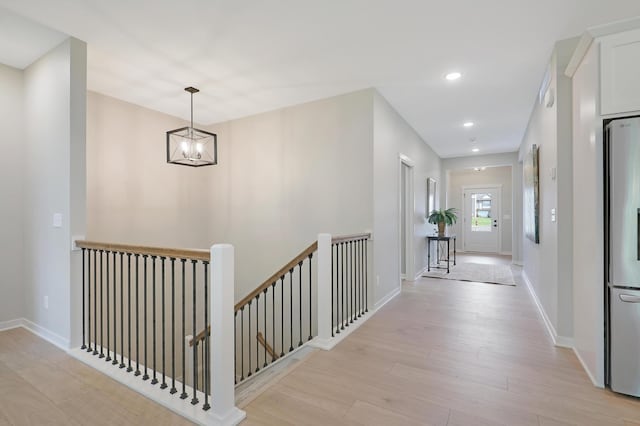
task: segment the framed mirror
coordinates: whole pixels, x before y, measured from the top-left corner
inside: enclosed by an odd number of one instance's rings
[[[433,178],[427,178],[426,206],[426,216],[428,217],[430,213],[438,208],[437,180]]]

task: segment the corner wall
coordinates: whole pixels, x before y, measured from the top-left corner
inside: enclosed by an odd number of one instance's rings
[[[427,266],[427,257],[425,236],[436,228],[426,222],[426,199],[427,177],[438,178],[438,191],[443,192],[445,187],[439,178],[441,174],[441,159],[379,93],[375,92],[373,107],[374,125],[373,140],[373,184],[374,258],[374,279],[376,302],[381,302],[400,289],[400,232],[399,228],[400,202],[399,196],[400,154],[405,155],[414,163],[413,185],[414,191],[413,231],[414,271],[409,273],[407,278],[411,280]]]
[[[84,125],[85,121],[84,102],[86,95],[86,44],[75,39],[68,39],[27,68],[24,73],[25,150],[24,177],[24,287],[26,308],[25,317],[32,327],[59,346],[68,347],[76,338],[70,334],[73,312],[71,299],[80,301],[78,276],[71,273],[72,268],[79,267],[79,252],[71,252],[72,233],[84,233]],[[61,227],[53,227],[53,214],[61,214]],[[48,296],[48,309],[43,303]]]
[[[0,330],[3,323],[24,317],[23,260],[23,198],[24,186],[23,182],[24,152],[24,131],[25,127],[23,111],[23,71],[0,64],[0,124],[3,134],[0,140],[0,150],[3,154],[0,158],[0,194],[2,194],[2,207],[0,211],[0,250],[2,254],[0,258]]]
[[[577,44],[577,38],[557,42],[548,68],[550,84],[545,97],[541,102],[537,99],[524,137],[520,149],[520,158],[523,159],[530,151],[533,144],[539,146],[539,186],[540,190],[539,215],[540,244],[523,237],[523,275],[533,292],[543,312],[546,324],[556,344],[560,346],[572,346],[573,326],[573,292],[572,247],[573,221],[572,192],[573,184],[572,161],[572,118],[571,79],[564,75],[564,71]],[[552,221],[552,210],[556,211],[556,220]]]

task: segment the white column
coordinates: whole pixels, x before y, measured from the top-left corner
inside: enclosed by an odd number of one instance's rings
[[[212,292],[210,301],[211,335],[211,390],[212,394],[211,413],[220,424],[227,425],[238,424],[247,414],[235,406],[234,361],[235,354],[234,345],[234,306],[235,302],[234,287],[234,246],[227,244],[217,244],[211,247],[211,261],[210,276]]]
[[[318,234],[317,270],[318,302],[317,306],[318,336],[314,345],[321,348],[326,349],[330,348],[331,335],[332,307],[331,293],[332,277],[332,236],[329,234]]]

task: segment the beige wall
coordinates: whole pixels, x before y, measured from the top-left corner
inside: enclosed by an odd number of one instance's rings
[[[562,74],[577,43],[576,39],[557,42],[550,63],[551,83],[549,89],[554,92],[555,102],[550,107],[544,102],[536,102],[526,133],[520,148],[520,158],[528,154],[534,143],[540,148],[539,172],[540,192],[540,243],[536,244],[527,238],[523,238],[523,253],[524,273],[535,292],[547,316],[559,343],[567,346],[573,334],[573,304],[572,235],[573,231],[572,216],[572,185],[573,180],[571,160],[571,80]],[[552,221],[551,209],[556,209],[556,222]],[[558,170],[554,179],[553,169]]]
[[[129,243],[205,248],[214,243],[232,243],[236,250],[236,298],[242,297],[316,239],[318,233],[348,234],[373,229],[372,206],[372,173],[373,91],[367,90],[209,126],[218,136],[219,165],[210,167],[192,168],[166,164],[164,144],[165,131],[186,125],[182,120],[94,93],[88,97],[88,238]]]
[[[63,347],[78,341],[71,333],[81,322],[75,316],[80,305],[71,301],[79,301],[79,252],[71,252],[71,240],[74,233],[84,233],[84,178],[84,165],[86,77],[86,44],[74,39],[68,39],[24,70],[25,156],[28,160],[23,163],[25,180],[24,191],[24,269],[25,317],[41,329],[47,337]],[[52,219],[55,213],[62,215],[62,227],[53,227]],[[46,296],[50,302],[47,309],[43,303]]]
[[[23,262],[23,204],[24,178],[23,174],[24,144],[23,87],[23,76],[22,71],[0,64],[0,124],[3,134],[0,140],[0,172],[0,197],[2,204],[0,211],[0,272],[0,328],[2,322],[24,317]]]
[[[503,166],[501,167],[488,167],[484,170],[476,171],[473,169],[453,170],[449,172],[447,187],[448,192],[447,197],[448,201],[447,208],[457,208],[461,220],[463,211],[463,201],[462,194],[464,186],[485,185],[501,185],[501,211],[502,215],[501,228],[501,240],[499,244],[499,251],[506,254],[511,254],[512,250],[512,230],[513,226],[512,189],[512,166]],[[464,248],[463,233],[463,221],[459,220],[452,228],[453,232],[460,237],[460,248]]]
[[[412,237],[413,249],[414,271],[409,271],[407,278],[411,280],[427,266],[427,260],[425,235],[434,230],[434,226],[426,222],[426,197],[427,177],[439,178],[441,171],[441,161],[439,157],[381,95],[376,93],[374,99],[374,133],[373,142],[374,156],[373,161],[374,169],[373,180],[374,202],[373,206],[374,218],[374,263],[376,283],[375,293],[377,302],[381,301],[400,288],[400,201],[399,190],[400,168],[400,155],[406,156],[413,164],[413,188],[415,208],[411,215],[414,229]],[[443,191],[443,183],[439,182],[439,191]]]

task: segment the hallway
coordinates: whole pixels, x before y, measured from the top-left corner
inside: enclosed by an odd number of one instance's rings
[[[244,424],[362,424],[396,425],[404,424],[457,425],[640,425],[640,402],[593,387],[572,350],[553,347],[534,303],[517,273],[517,287],[422,278],[414,283],[405,283],[402,292],[346,340],[329,352],[318,351],[244,408],[248,416]],[[479,261],[471,256],[463,256],[468,261]]]

